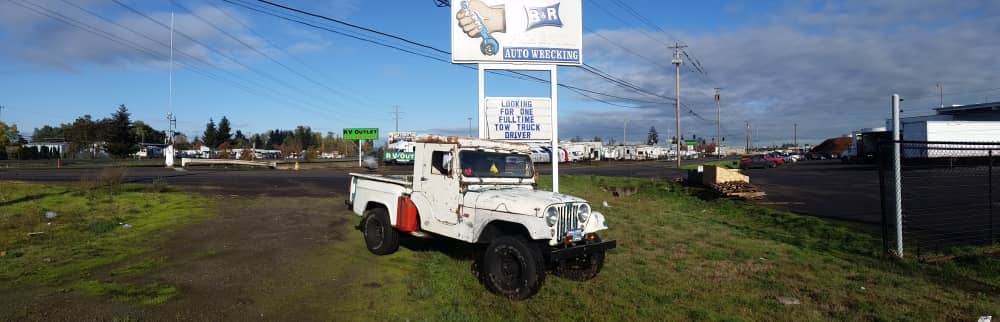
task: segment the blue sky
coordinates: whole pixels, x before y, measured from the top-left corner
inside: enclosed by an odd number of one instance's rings
[[[945,84],[946,104],[967,104],[1000,99],[998,70],[1000,45],[994,38],[1000,28],[998,5],[990,1],[955,3],[940,1],[745,1],[626,1],[632,8],[667,32],[656,31],[638,22],[613,1],[583,0],[585,62],[658,94],[673,97],[673,73],[669,68],[669,42],[680,41],[689,45],[688,53],[701,62],[708,76],[684,68],[682,100],[697,115],[684,111],[684,133],[715,136],[713,87],[723,87],[723,136],[742,143],[746,120],[753,123],[761,142],[790,142],[792,124],[799,124],[800,140],[809,142],[880,124],[887,114],[887,96],[897,91],[914,104],[907,113],[928,113],[937,103],[937,83]],[[174,72],[174,109],[181,132],[199,136],[209,118],[229,117],[235,128],[250,133],[305,124],[316,130],[339,132],[344,127],[378,127],[387,132],[394,126],[391,112],[396,104],[402,113],[400,129],[464,135],[477,104],[475,71],[295,24],[217,0],[178,1],[183,6],[294,70],[295,74],[251,50],[168,1],[119,0],[163,23],[169,23],[169,12],[176,12],[176,28],[215,50],[176,36],[177,61],[217,75],[234,75],[248,90],[177,67]],[[107,116],[120,104],[126,104],[135,117],[161,129],[166,127],[168,71],[166,61],[33,12],[47,9],[166,55],[162,46],[101,20],[61,0],[15,0],[0,4],[0,41],[8,45],[0,49],[0,118],[28,132],[34,127],[70,122],[80,115]],[[450,10],[433,6],[433,1],[337,1],[279,1],[286,4],[449,50]],[[652,125],[668,138],[674,121],[672,106],[621,101],[611,106],[562,89],[560,93],[561,137],[583,136],[621,139],[623,120],[629,120],[629,141],[639,140]],[[109,0],[66,0],[162,42],[169,40],[167,30]],[[650,101],[650,97],[628,91],[572,67],[560,67],[560,82],[620,96]],[[490,75],[488,95],[540,95],[546,92],[544,85]]]

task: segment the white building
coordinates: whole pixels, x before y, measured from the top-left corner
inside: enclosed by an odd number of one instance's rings
[[[24,145],[25,148],[36,148],[41,151],[44,148],[49,151],[58,151],[59,155],[64,155],[68,149],[68,142],[32,142]]]

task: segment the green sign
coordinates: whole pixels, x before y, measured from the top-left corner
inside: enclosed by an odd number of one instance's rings
[[[684,145],[691,146],[697,145],[697,142],[694,140],[684,140]]]
[[[378,128],[343,128],[343,138],[349,140],[374,140],[379,137],[378,132]]]
[[[384,160],[389,160],[397,162],[409,162],[414,160],[415,154],[414,152],[389,151],[388,151],[384,153]]]

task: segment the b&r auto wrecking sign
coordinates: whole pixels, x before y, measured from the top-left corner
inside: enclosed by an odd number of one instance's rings
[[[582,61],[582,0],[459,0],[452,2],[452,13],[450,17],[452,21],[452,63],[512,62],[567,65],[580,65]]]

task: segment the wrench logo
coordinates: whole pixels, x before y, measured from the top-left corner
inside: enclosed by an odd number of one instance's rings
[[[476,1],[475,5],[470,4],[470,0],[465,0],[461,0],[461,9],[457,17],[459,25],[466,33],[470,37],[474,38],[478,37],[483,39],[480,44],[480,51],[483,55],[490,56],[496,55],[499,51],[499,42],[490,34],[493,32],[504,32],[504,11],[502,7],[497,8],[485,6],[480,0],[471,0]],[[486,10],[486,12],[481,12],[481,10]]]

